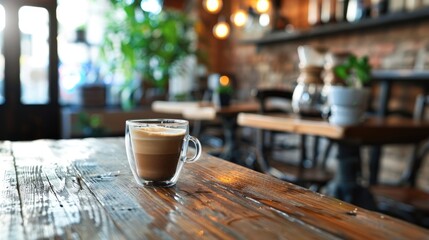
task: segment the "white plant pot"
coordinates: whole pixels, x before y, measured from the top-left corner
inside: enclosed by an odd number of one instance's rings
[[[361,88],[363,89],[349,87],[339,86],[332,86],[329,92],[328,98],[328,102],[330,107],[331,112],[331,116],[329,118],[329,122],[333,124],[345,126],[348,125],[355,125],[360,123],[364,120],[365,112],[367,108],[368,104],[368,100],[370,95],[370,90],[367,88]]]

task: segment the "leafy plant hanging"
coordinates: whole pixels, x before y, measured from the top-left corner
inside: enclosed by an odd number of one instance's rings
[[[140,6],[140,1],[134,1],[128,5],[127,1],[119,1],[111,0],[111,4],[112,8],[107,17],[108,23],[105,35],[102,53],[105,60],[109,63],[111,71],[118,71],[123,74],[125,80],[125,84],[128,85],[137,78],[141,78],[160,88],[165,88],[168,82],[171,67],[178,63],[182,58],[196,53],[195,47],[196,35],[194,32],[194,23],[186,14],[178,11],[170,10],[164,10],[157,14],[153,14],[143,11]]]

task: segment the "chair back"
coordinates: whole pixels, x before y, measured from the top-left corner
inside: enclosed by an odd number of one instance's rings
[[[414,147],[410,162],[402,177],[403,181],[407,185],[414,187],[416,184],[417,179],[424,158],[429,151],[429,141],[424,144],[418,145],[414,146]],[[429,95],[422,94],[417,96],[414,110],[413,117],[416,120],[424,120],[425,116],[426,109],[429,105]]]
[[[425,95],[421,94],[422,95],[417,96],[415,105],[414,109],[413,118],[417,120],[423,120],[425,117],[426,108],[429,106],[429,95]]]
[[[275,89],[261,89],[256,91],[254,95],[257,100],[259,103],[260,108],[259,109],[259,113],[267,113],[268,111],[268,104],[272,99],[286,100],[289,104],[292,100],[293,91],[291,90]],[[276,107],[276,111],[280,110]]]

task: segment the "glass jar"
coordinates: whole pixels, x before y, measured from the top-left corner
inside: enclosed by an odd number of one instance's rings
[[[292,101],[292,107],[293,111],[301,116],[312,117],[322,117],[322,110],[323,102],[322,104],[321,93],[324,85],[318,84],[311,84],[299,83],[294,90]]]
[[[324,23],[330,23],[335,21],[335,0],[322,0],[321,11],[321,22]]]
[[[387,0],[371,0],[371,8],[370,13],[371,17],[378,17],[382,15],[386,14],[387,10]]]
[[[338,22],[342,22],[346,21],[347,9],[348,4],[348,0],[338,0],[336,1],[335,12],[335,20]]]
[[[323,87],[323,82],[321,79],[320,75],[323,69],[322,67],[314,66],[308,66],[300,68],[301,72],[297,80],[298,83],[294,90],[292,98],[292,108],[294,112],[302,116],[320,117],[321,115],[323,103],[321,98],[321,94]]]
[[[405,9],[408,11],[413,11],[421,7],[422,5],[422,0],[409,0],[405,1]]]
[[[346,17],[348,22],[353,22],[361,20],[364,16],[364,5],[362,0],[349,0],[348,6],[347,9],[347,15]]]
[[[319,0],[309,0],[308,7],[308,22],[311,26],[315,26],[320,24],[321,22],[320,16],[321,12],[321,5]]]
[[[388,4],[388,10],[390,13],[399,12],[403,11],[404,9],[405,2],[404,1],[406,0],[390,0]]]
[[[309,45],[302,45],[297,48],[299,60],[300,61],[299,66],[301,68],[312,67],[310,66],[320,67],[324,65],[324,60],[325,62],[324,56],[324,52],[327,50],[320,48],[318,49],[313,47]]]

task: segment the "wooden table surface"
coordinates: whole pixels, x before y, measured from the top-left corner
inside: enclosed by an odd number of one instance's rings
[[[277,179],[204,154],[199,162],[186,165],[177,185],[171,188],[145,188],[136,184],[129,169],[124,148],[124,138],[91,139],[55,140],[40,140],[29,142],[4,142],[0,144],[0,239],[44,239],[48,238],[65,239],[213,239],[429,239],[429,231],[391,217],[362,209],[336,199],[321,195]]]
[[[240,113],[237,119],[239,125],[250,127],[289,132],[303,134],[316,135],[338,140],[345,139],[349,139],[363,143],[374,144],[384,144],[407,143],[417,142],[425,139],[429,137],[429,122],[417,121],[410,119],[397,117],[379,118],[369,118],[359,125],[351,126],[339,126],[330,124],[329,122],[321,119],[307,119],[298,117],[293,115],[281,114],[264,115],[260,114],[244,113]]]
[[[155,101],[152,105],[152,110],[159,113],[182,114],[186,119],[193,120],[211,120],[215,119],[217,115],[225,116],[226,115],[236,115],[241,112],[256,112],[259,110],[259,106],[257,102],[252,101],[248,102],[234,102],[230,104],[232,105],[219,107],[215,106],[210,102],[199,101],[185,102],[163,101]]]

